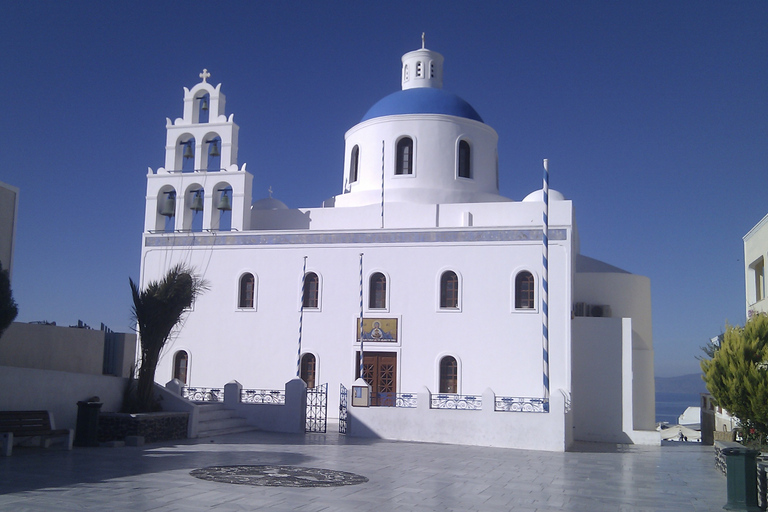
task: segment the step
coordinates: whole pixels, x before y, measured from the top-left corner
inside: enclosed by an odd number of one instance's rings
[[[211,437],[215,436],[232,434],[246,432],[250,432],[258,430],[254,427],[250,426],[244,426],[240,427],[236,427],[211,430],[198,430],[198,438]]]
[[[226,419],[218,419],[207,421],[198,421],[198,431],[209,430],[213,430],[223,428],[228,428],[246,426],[248,425],[246,420],[243,418],[228,418]]]
[[[198,415],[199,421],[206,421],[222,419],[237,418],[236,412],[232,410],[224,409],[217,410],[211,410],[213,411],[200,410]]]

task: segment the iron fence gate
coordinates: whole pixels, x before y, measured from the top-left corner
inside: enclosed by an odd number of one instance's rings
[[[325,433],[327,420],[327,390],[328,384],[326,383],[307,390],[305,432],[310,432]]]
[[[347,409],[348,391],[343,384],[340,384],[340,390],[339,413],[339,433],[346,434],[347,428]]]

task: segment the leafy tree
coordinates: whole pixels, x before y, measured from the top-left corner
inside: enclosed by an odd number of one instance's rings
[[[10,283],[10,279],[8,271],[2,269],[2,263],[0,263],[0,337],[17,316],[18,312],[17,304],[13,298]]]
[[[161,280],[148,283],[145,289],[140,290],[137,284],[129,279],[133,300],[133,314],[137,324],[141,345],[141,358],[138,375],[136,403],[135,408],[140,412],[148,412],[159,409],[154,399],[153,389],[155,373],[161,352],[166,343],[181,320],[185,310],[191,306],[197,296],[207,289],[207,284],[187,267],[180,264],[170,269]]]
[[[753,430],[761,437],[768,433],[768,317],[764,313],[753,316],[743,327],[728,327],[717,350],[713,351],[710,359],[702,359],[701,364],[707,388],[719,405],[723,407],[740,420],[747,433]]]

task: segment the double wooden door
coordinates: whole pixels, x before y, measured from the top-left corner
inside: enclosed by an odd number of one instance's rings
[[[395,406],[396,396],[396,389],[397,355],[394,353],[380,352],[365,352],[363,360],[363,379],[372,387],[371,406]],[[356,373],[359,378],[359,366]]]

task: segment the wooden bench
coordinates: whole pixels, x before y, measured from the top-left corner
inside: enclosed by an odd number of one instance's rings
[[[54,429],[50,411],[0,411],[0,439],[2,451],[0,455],[11,456],[14,438],[36,437],[40,439],[40,444],[47,448],[50,444],[50,439],[66,436],[67,448],[72,449],[74,434],[73,429]]]

